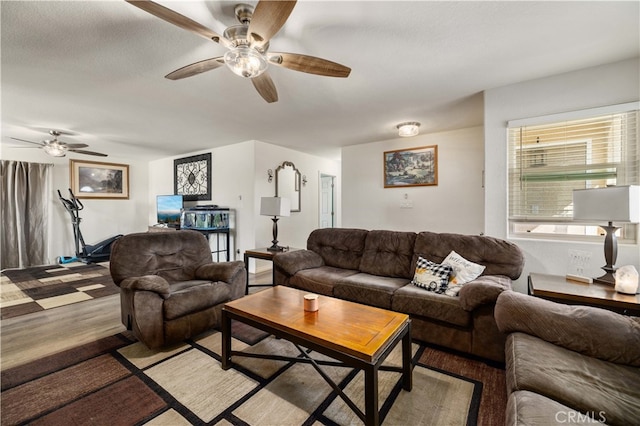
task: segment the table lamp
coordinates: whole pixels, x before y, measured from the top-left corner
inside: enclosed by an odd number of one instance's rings
[[[634,185],[612,186],[573,191],[573,220],[590,221],[608,221],[608,226],[601,226],[606,232],[604,244],[604,251],[606,263],[602,268],[606,273],[600,277],[595,278],[593,282],[615,285],[615,264],[617,256],[617,238],[615,234],[619,227],[613,226],[613,222],[636,223],[640,222],[640,186]]]
[[[261,200],[260,215],[272,216],[273,226],[272,234],[273,234],[272,246],[267,249],[271,251],[281,251],[285,248],[278,246],[277,236],[278,232],[277,222],[280,216],[290,216],[290,201],[288,198],[276,197],[262,197]]]

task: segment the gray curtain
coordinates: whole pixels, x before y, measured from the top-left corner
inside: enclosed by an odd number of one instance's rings
[[[1,236],[0,269],[13,268],[20,268],[48,263],[48,210],[50,202],[50,175],[53,164],[44,164],[2,160],[0,168],[1,180],[1,190],[0,221],[2,225]]]

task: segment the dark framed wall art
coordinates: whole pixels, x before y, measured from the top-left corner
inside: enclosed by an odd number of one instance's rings
[[[70,182],[71,188],[76,198],[95,199],[129,199],[129,165],[78,160],[70,160]]]
[[[208,153],[174,160],[174,194],[179,195],[183,195],[183,199],[186,201],[211,200],[211,153]]]
[[[437,145],[432,145],[384,152],[384,188],[391,188],[413,186],[434,186],[438,184],[438,168]]]

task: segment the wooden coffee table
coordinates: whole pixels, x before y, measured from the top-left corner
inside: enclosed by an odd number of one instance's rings
[[[222,369],[230,369],[232,356],[250,357],[255,355],[231,350],[231,320],[237,320],[268,332],[278,337],[292,342],[301,351],[301,357],[295,358],[274,355],[274,359],[310,363],[349,406],[367,425],[379,425],[378,396],[378,371],[382,369],[402,372],[402,388],[410,392],[412,385],[410,319],[407,315],[325,296],[319,296],[319,311],[306,313],[303,308],[303,297],[307,292],[283,286],[277,286],[225,304],[222,311]],[[319,365],[337,365],[334,363],[311,359],[300,345],[341,361],[341,365],[363,370],[365,375],[365,412],[363,413],[323,371]],[[382,367],[382,363],[400,341],[402,341],[402,368]]]

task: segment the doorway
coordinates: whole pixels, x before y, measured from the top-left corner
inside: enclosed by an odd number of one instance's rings
[[[335,176],[320,173],[320,195],[319,228],[331,228],[335,227],[335,214],[334,210],[335,202]]]

